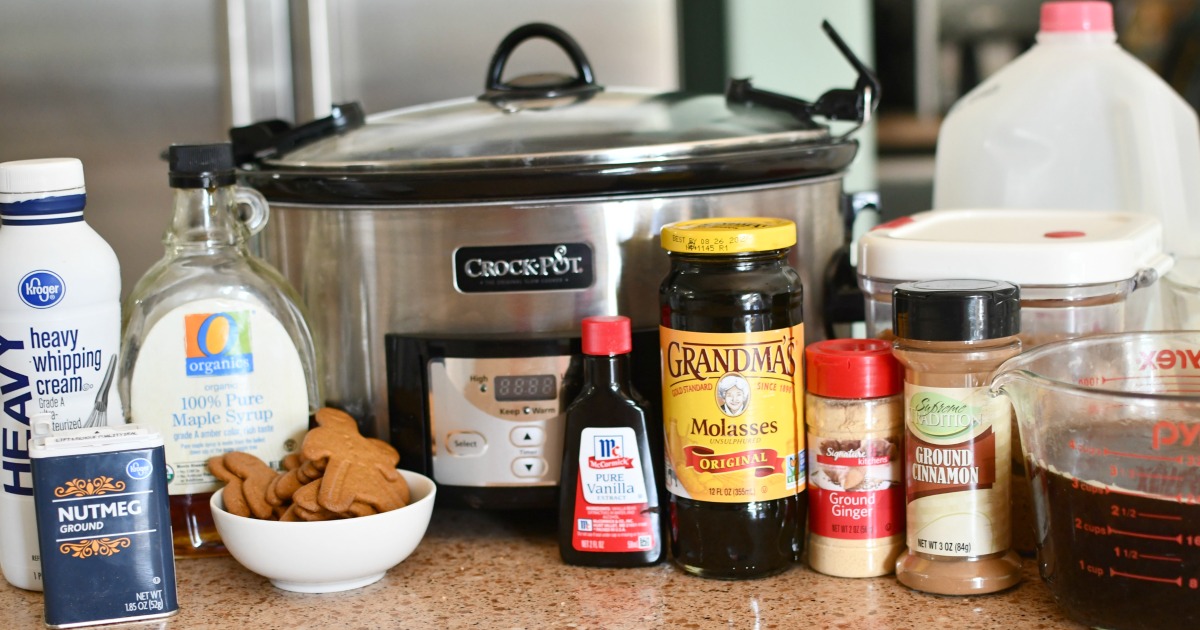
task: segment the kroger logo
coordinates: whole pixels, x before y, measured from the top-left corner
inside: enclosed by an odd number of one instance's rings
[[[30,307],[41,309],[53,307],[60,301],[65,294],[65,284],[62,278],[54,272],[46,270],[38,270],[29,273],[20,280],[18,291],[20,299]]]
[[[151,473],[153,468],[151,462],[144,458],[136,458],[128,463],[126,467],[126,472],[128,476],[134,479],[146,479]]]

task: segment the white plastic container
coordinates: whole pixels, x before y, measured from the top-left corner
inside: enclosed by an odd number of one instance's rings
[[[960,99],[945,118],[938,137],[933,208],[1022,208],[1120,210],[1144,212],[1160,218],[1165,228],[1167,252],[1183,256],[1200,256],[1200,132],[1195,111],[1149,68],[1118,46],[1112,24],[1112,6],[1106,2],[1046,2],[1041,9],[1041,27],[1034,46]]]
[[[42,586],[32,491],[32,476],[28,452],[31,422],[35,414],[48,414],[53,431],[79,428],[100,418],[123,424],[123,412],[115,387],[110,393],[120,342],[120,275],[117,257],[111,247],[84,220],[85,190],[82,163],[73,157],[0,163],[0,315],[0,438],[4,447],[0,451],[0,567],[10,585],[40,591]]]
[[[1146,290],[1171,268],[1174,259],[1163,253],[1163,232],[1160,220],[1142,213],[1093,211],[1061,212],[1052,210],[979,209],[925,211],[881,225],[860,237],[857,268],[859,285],[865,294],[867,336],[890,337],[892,314],[892,289],[901,282],[961,278],[1004,280],[1021,286],[1021,339],[1026,348],[1059,339],[1099,333],[1142,329],[1151,303]]]

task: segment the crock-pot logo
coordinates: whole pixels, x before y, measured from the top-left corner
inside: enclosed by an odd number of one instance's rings
[[[52,307],[60,302],[65,293],[65,283],[59,275],[51,271],[45,270],[38,270],[29,273],[22,278],[19,284],[18,291],[20,299],[29,306],[34,308],[43,309]]]
[[[561,243],[489,247],[464,247],[456,251],[454,258],[456,287],[463,292],[492,292],[583,289],[591,286],[594,280],[592,251],[588,245],[581,243]]]

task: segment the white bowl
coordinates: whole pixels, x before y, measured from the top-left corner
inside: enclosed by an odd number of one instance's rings
[[[210,504],[216,528],[229,553],[246,568],[269,579],[277,587],[284,590],[309,593],[335,592],[359,588],[378,581],[388,570],[408,557],[423,538],[430,520],[437,487],[430,478],[414,472],[400,470],[411,490],[412,502],[405,507],[376,515],[319,522],[281,522],[242,517],[231,514],[224,509],[222,488],[211,497]]]

